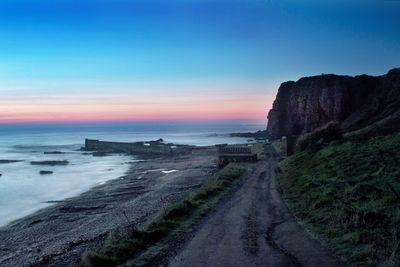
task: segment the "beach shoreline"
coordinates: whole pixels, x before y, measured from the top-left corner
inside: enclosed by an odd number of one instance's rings
[[[130,224],[137,225],[144,222],[159,211],[162,206],[178,200],[193,189],[199,187],[209,174],[217,171],[217,152],[215,146],[194,148],[191,154],[158,157],[150,160],[133,162],[124,176],[103,183],[78,196],[63,200],[4,226],[0,227],[0,237],[2,241],[0,248],[0,266],[64,266],[79,262],[82,253],[97,248],[102,245],[107,237]]]

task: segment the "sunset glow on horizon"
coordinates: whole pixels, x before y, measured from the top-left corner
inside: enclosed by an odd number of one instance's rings
[[[222,86],[218,88],[196,88],[195,91],[199,93],[195,95],[182,88],[170,89],[168,94],[163,93],[165,87],[149,88],[141,91],[129,88],[106,90],[91,89],[84,92],[70,90],[61,92],[36,89],[32,92],[28,90],[20,89],[21,94],[15,95],[4,95],[0,100],[0,124],[25,123],[93,122],[127,121],[131,122],[156,121],[208,121],[227,120],[256,121],[265,124],[267,111],[271,106],[274,96],[262,87],[258,88],[247,88],[249,93],[239,87],[229,87],[222,91]],[[219,94],[226,90],[224,96]],[[139,92],[134,95],[130,92]]]
[[[380,75],[399,64],[400,60],[398,33],[399,17],[393,8],[394,0],[377,5],[378,1],[327,1],[323,3],[311,1],[227,1],[173,0],[169,1],[85,0],[80,1],[50,0],[38,1],[26,0],[6,1],[0,3],[0,95],[0,124],[15,123],[40,123],[132,121],[173,121],[236,120],[266,122],[267,112],[271,107],[280,83],[322,73],[335,73]],[[363,29],[372,22],[369,32]],[[353,58],[351,62],[339,59]]]
[[[19,111],[19,106],[8,105],[1,102],[0,114],[0,124],[15,123],[26,123],[41,122],[45,123],[58,122],[92,122],[133,121],[204,121],[227,120],[237,120],[265,122],[267,111],[265,100],[256,102],[257,98],[253,101],[249,100],[249,102],[242,101],[234,102],[228,104],[215,102],[207,104],[201,103],[193,105],[183,105],[175,106],[172,104],[159,105],[158,107],[150,107],[142,108],[138,105],[133,104],[132,106],[111,103],[106,101],[100,104],[92,104],[88,105],[83,102],[71,105],[23,104],[23,110]]]

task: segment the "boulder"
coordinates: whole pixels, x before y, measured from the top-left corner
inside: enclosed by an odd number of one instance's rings
[[[64,154],[64,152],[58,151],[45,151],[44,154]]]
[[[66,160],[58,161],[49,160],[47,161],[31,161],[30,164],[33,165],[42,165],[55,166],[68,165],[69,163],[70,162]]]
[[[1,161],[0,159],[0,164],[6,164],[11,163],[22,162],[22,160],[12,160],[2,159]]]
[[[42,169],[39,173],[42,175],[54,174],[53,173],[53,171],[43,170]]]

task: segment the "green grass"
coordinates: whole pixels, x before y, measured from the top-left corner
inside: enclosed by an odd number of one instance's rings
[[[82,258],[81,266],[114,266],[124,263],[128,265],[134,266],[143,264],[166,245],[164,241],[174,233],[187,231],[211,210],[224,195],[228,193],[233,186],[245,172],[245,169],[229,164],[224,169],[209,177],[205,183],[197,190],[178,203],[172,204],[165,208],[161,209],[157,215],[138,229],[131,229],[123,236],[114,237],[107,242],[106,246],[97,251],[85,253]]]
[[[258,154],[257,155],[257,157],[260,161],[260,159],[264,159],[266,158],[265,151],[265,144],[259,143],[255,143],[254,145],[253,143],[252,149],[252,153]]]
[[[399,266],[400,262],[400,194],[400,133],[391,136],[375,139],[359,144],[347,143],[328,146],[318,151],[307,150],[296,154],[284,160],[281,164],[282,174],[280,178],[280,183],[283,190],[285,200],[292,211],[303,223],[306,227],[346,261],[352,264],[358,264],[366,266]]]
[[[287,157],[287,141],[285,140],[277,140],[275,141],[271,141],[272,145],[278,154],[283,158]]]

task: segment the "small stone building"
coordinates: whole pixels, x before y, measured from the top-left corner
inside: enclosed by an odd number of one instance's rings
[[[251,147],[245,146],[226,146],[222,147],[218,147],[219,160],[218,163],[219,167],[221,168],[227,165],[228,163],[233,162],[254,162],[258,160],[257,154],[252,152],[252,151]]]

